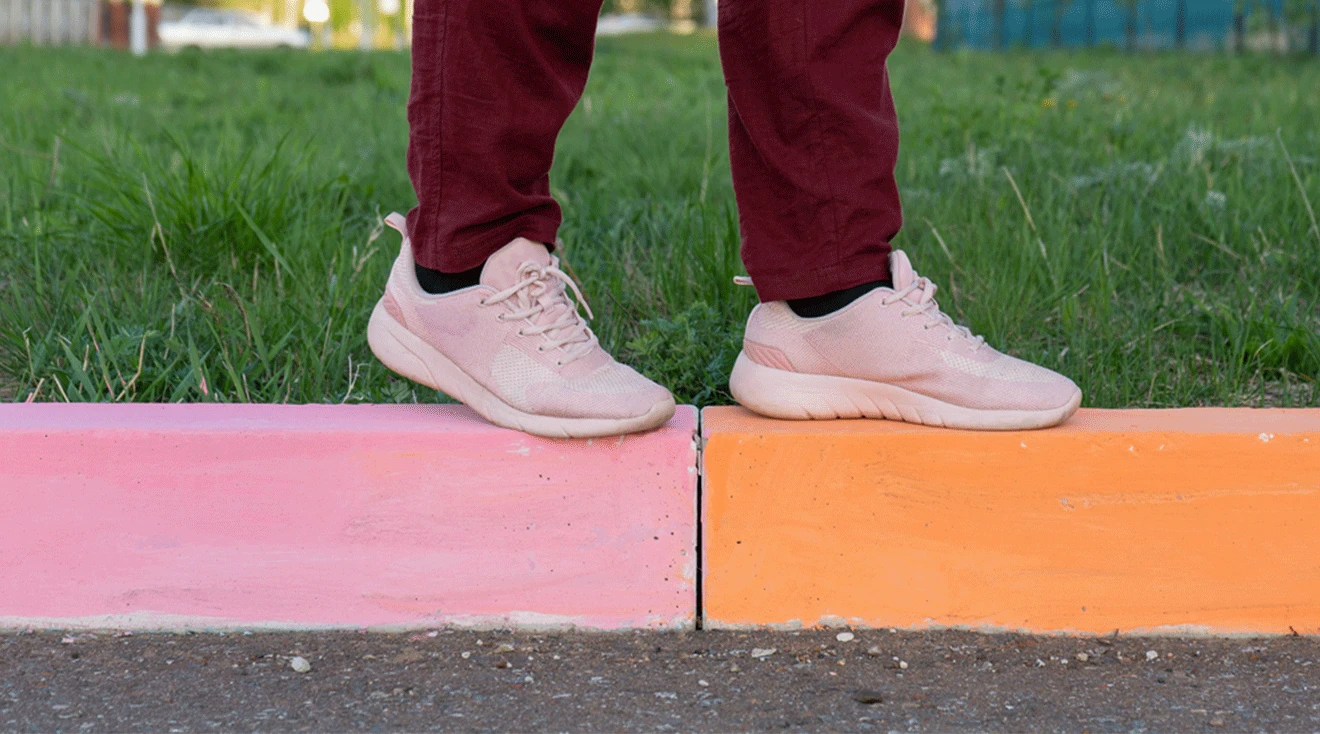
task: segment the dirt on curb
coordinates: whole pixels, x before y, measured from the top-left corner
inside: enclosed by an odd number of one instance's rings
[[[1082,638],[939,632],[841,631],[548,634],[435,630],[417,633],[96,634],[47,632],[0,635],[0,729],[23,731],[225,731],[430,730],[568,731],[805,729],[838,730],[1300,731],[1320,728],[1320,639],[1305,637],[1254,639]]]

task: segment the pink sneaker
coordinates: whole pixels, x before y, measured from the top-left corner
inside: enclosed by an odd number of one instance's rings
[[[649,430],[664,424],[676,410],[671,393],[614,359],[603,350],[566,293],[566,285],[582,300],[581,292],[543,245],[519,237],[488,258],[477,286],[437,295],[427,294],[417,283],[405,219],[395,212],[385,221],[404,236],[383,296],[372,313],[368,329],[369,345],[380,360],[395,372],[458,399],[495,424],[549,437],[595,437]]]
[[[894,288],[877,288],[839,311],[819,318],[799,318],[784,301],[761,303],[751,312],[742,349],[730,377],[731,394],[744,406],[765,416],[787,419],[880,418],[956,428],[998,430],[1043,428],[1063,422],[1077,410],[1083,395],[1070,379],[1050,370],[1000,353],[940,311],[934,297],[936,285],[916,275],[905,252],[894,250],[890,259]]]

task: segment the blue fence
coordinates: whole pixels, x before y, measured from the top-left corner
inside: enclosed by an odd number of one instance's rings
[[[936,44],[945,48],[964,46],[987,49],[1021,47],[1112,45],[1121,48],[1157,49],[1181,47],[1191,49],[1251,48],[1259,50],[1315,50],[1316,24],[1320,21],[1320,0],[1309,3],[1287,0],[1146,0],[1125,4],[1111,0],[943,0],[940,9]]]

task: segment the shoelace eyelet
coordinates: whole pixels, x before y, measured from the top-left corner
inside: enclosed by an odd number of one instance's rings
[[[539,353],[544,353],[545,351],[544,347],[539,345],[538,346],[536,350]]]

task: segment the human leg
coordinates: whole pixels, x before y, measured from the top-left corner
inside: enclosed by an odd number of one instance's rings
[[[406,217],[417,264],[451,274],[480,267],[491,254],[517,237],[552,245],[562,218],[561,209],[550,194],[548,178],[557,136],[583,91],[592,59],[596,22],[602,0],[556,0],[550,3],[521,0],[417,0],[414,13],[413,70],[408,112],[410,131],[407,166],[419,203]]]
[[[590,64],[599,0],[417,0],[408,166],[420,204],[407,217],[392,215],[385,221],[403,235],[401,249],[368,326],[368,341],[375,355],[396,373],[455,397],[495,424],[542,435],[564,437],[612,435],[655,428],[668,420],[676,408],[669,392],[609,356],[579,313],[581,294],[550,251],[562,216],[547,182],[556,137],[582,91]]]
[[[888,278],[889,241],[901,229],[901,209],[893,173],[898,150],[898,125],[884,62],[899,38],[904,0],[720,0],[720,47],[729,100],[730,158],[740,216],[743,260],[763,301],[812,297]]]
[[[735,398],[749,409],[776,418],[801,419],[872,417],[971,429],[1037,429],[1065,421],[1079,406],[1082,393],[1067,377],[999,352],[942,312],[934,298],[937,286],[916,274],[905,254],[889,247],[902,222],[894,169],[898,148],[898,127],[885,64],[901,29],[903,0],[721,0],[720,43],[729,94],[730,154],[739,209],[743,259],[762,301],[751,313],[729,386]]]

